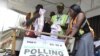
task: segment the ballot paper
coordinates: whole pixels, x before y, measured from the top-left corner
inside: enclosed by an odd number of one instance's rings
[[[58,38],[57,33],[58,35],[61,30],[62,32],[62,30],[59,24],[55,23],[53,25],[52,23],[51,30],[51,35],[52,33],[51,37],[56,38]]]

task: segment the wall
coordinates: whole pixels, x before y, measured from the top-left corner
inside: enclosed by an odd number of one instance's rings
[[[88,18],[91,17],[98,15],[100,15],[100,5],[98,8],[88,12],[86,14]]]
[[[18,19],[23,18],[25,18],[25,15],[23,15],[14,11],[9,9],[8,7],[7,9],[7,3],[6,2],[2,0],[3,1],[0,0],[0,31],[9,29],[9,27],[14,27],[18,25]]]
[[[63,2],[65,5],[65,7],[68,7],[74,3],[77,3],[78,0],[8,0],[8,5],[10,8],[19,10],[27,13],[31,11],[32,12],[34,12],[36,4],[37,5],[38,4],[42,4],[46,10],[46,17],[49,17],[50,12],[52,11],[57,12],[56,6],[57,4],[55,3]],[[64,13],[67,13],[68,8],[65,8]]]
[[[86,16],[89,18],[90,17],[92,17],[96,15],[100,15],[100,0],[81,0],[80,7],[81,5],[82,10],[86,12]],[[79,2],[78,3],[79,5]]]

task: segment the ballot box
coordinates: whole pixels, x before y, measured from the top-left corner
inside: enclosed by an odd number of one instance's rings
[[[19,56],[69,56],[68,53],[67,48],[65,46],[64,42],[62,40],[50,38],[49,36],[43,36],[36,38],[24,37],[23,41],[20,52]]]

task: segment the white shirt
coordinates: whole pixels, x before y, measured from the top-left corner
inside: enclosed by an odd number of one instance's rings
[[[44,15],[46,11],[44,9],[40,9],[40,12],[39,10],[40,17],[36,19],[34,23],[33,24],[34,28],[35,26],[35,31],[40,32],[42,32],[44,25]]]

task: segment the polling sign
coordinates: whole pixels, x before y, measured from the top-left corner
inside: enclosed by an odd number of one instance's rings
[[[18,56],[69,56],[66,48],[64,44],[64,42],[55,41],[49,40],[38,39],[26,37],[24,37],[23,43],[21,48],[20,55]]]

